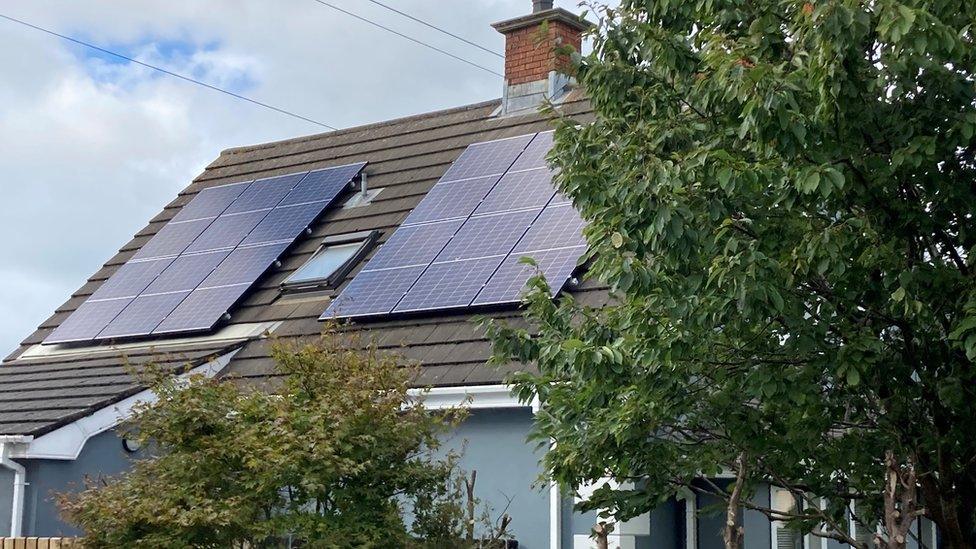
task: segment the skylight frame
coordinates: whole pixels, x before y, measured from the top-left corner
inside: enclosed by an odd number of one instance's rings
[[[381,232],[377,230],[370,230],[325,237],[310,258],[292,273],[280,284],[281,292],[286,293],[311,292],[326,290],[334,290],[342,283],[345,278],[363,259],[375,245],[379,238]],[[297,280],[292,280],[296,275],[322,255],[329,248],[348,245],[358,243],[359,245],[351,255],[327,276]]]

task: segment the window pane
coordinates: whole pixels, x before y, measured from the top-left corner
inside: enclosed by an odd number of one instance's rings
[[[328,277],[355,255],[358,249],[362,246],[363,242],[352,242],[352,243],[329,246],[318,251],[311,259],[288,278],[287,282],[289,283],[323,279]]]

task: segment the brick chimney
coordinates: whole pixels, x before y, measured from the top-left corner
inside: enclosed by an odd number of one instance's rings
[[[546,100],[557,101],[571,89],[572,82],[570,60],[567,55],[555,53],[558,46],[569,45],[579,52],[581,45],[581,34],[592,25],[573,13],[561,8],[553,8],[553,0],[533,0],[533,10],[531,14],[493,24],[493,28],[505,36],[505,84],[502,105],[498,114],[516,113],[536,108]]]

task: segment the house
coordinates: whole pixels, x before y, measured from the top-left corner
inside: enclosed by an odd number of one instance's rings
[[[532,423],[533,408],[514,399],[503,383],[508,373],[528,366],[487,367],[490,345],[471,318],[474,313],[518,317],[511,293],[524,280],[516,269],[506,281],[497,278],[517,252],[558,251],[543,264],[568,283],[581,245],[571,206],[550,193],[534,194],[539,182],[526,176],[500,198],[510,200],[490,212],[491,220],[517,219],[521,226],[487,222],[473,234],[500,237],[504,253],[484,251],[495,239],[469,239],[467,247],[440,261],[447,240],[462,241],[462,224],[477,218],[500,173],[549,173],[540,163],[551,124],[535,109],[545,97],[565,115],[585,121],[591,110],[551,47],[559,42],[577,47],[587,24],[571,13],[536,0],[531,14],[493,25],[506,37],[505,87],[499,100],[313,136],[226,150],[3,361],[0,376],[0,536],[52,536],[78,533],[60,519],[51,494],[76,488],[84,478],[123,472],[141,451],[117,428],[134,404],[154,397],[128,373],[127,366],[151,363],[210,376],[233,376],[256,387],[274,384],[268,337],[315,336],[328,316],[346,318],[376,344],[423,364],[416,386],[432,388],[426,397],[428,406],[452,406],[469,397],[472,413],[447,444],[467,443],[461,467],[478,471],[482,498],[499,509],[507,505],[518,546],[529,549],[588,547],[596,515],[573,512],[574,497],[535,487],[539,455],[524,441]],[[723,517],[705,497],[689,494],[617,527],[611,541],[618,547],[720,548]],[[798,538],[756,511],[743,512],[748,549],[841,547],[835,542]],[[565,285],[580,302],[599,304],[607,291],[595,281]],[[515,246],[549,213],[552,223],[530,251]],[[772,486],[756,494],[761,503],[789,503],[785,495]],[[495,279],[500,297],[478,300]],[[918,536],[934,541],[931,525],[922,523]],[[504,167],[484,167],[500,158]],[[458,198],[476,196],[472,204]]]

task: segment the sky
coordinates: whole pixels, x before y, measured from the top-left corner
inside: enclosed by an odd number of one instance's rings
[[[0,358],[10,352],[112,256],[225,148],[318,133],[324,129],[84,48],[0,18],[0,250]],[[395,36],[311,0],[143,0],[139,2],[33,0],[29,2],[0,2],[0,14],[20,19],[177,72],[336,127],[343,128],[500,97],[501,78]],[[489,24],[530,12],[531,0],[385,0],[388,4],[501,53],[504,39]],[[502,73],[502,59],[435,32],[365,0],[328,0],[334,4]],[[580,12],[575,1],[556,1],[557,6]]]

